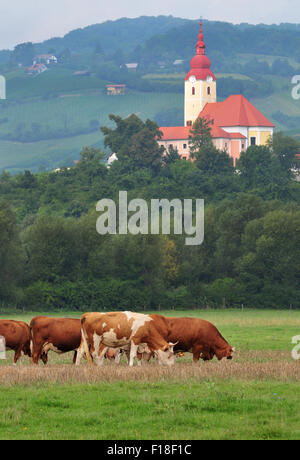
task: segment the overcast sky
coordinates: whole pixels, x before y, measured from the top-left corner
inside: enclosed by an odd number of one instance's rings
[[[19,43],[27,41],[37,42],[57,36],[61,36],[73,29],[122,17],[134,18],[143,15],[153,16],[162,15],[172,15],[178,17],[196,19],[202,16],[204,19],[225,21],[237,23],[246,22],[255,24],[260,23],[300,22],[300,4],[299,0],[181,0],[75,0],[0,0],[0,49],[11,48]]]

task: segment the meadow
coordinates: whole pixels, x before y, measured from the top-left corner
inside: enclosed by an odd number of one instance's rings
[[[73,160],[79,158],[79,153],[84,146],[90,146],[103,141],[103,134],[98,130],[92,133],[62,138],[55,138],[28,143],[3,140],[1,136],[5,136],[7,133],[16,132],[20,129],[24,132],[31,130],[33,125],[38,123],[43,131],[48,130],[54,132],[63,128],[75,130],[87,127],[92,120],[97,120],[99,126],[112,126],[108,114],[116,114],[122,117],[128,117],[132,112],[143,119],[152,118],[164,107],[183,107],[183,95],[172,93],[149,93],[131,92],[124,96],[112,97],[102,94],[102,89],[94,90],[83,90],[76,93],[63,94],[46,100],[38,99],[26,100],[9,105],[0,107],[0,119],[7,119],[7,123],[0,123],[0,169],[4,169],[13,173],[27,169],[38,171],[40,167],[45,166],[50,169],[69,163]]]
[[[237,349],[233,360],[192,363],[192,354],[187,353],[170,368],[159,366],[153,361],[140,367],[129,368],[124,360],[119,366],[110,362],[99,368],[89,366],[84,362],[78,367],[71,365],[72,354],[58,355],[50,353],[48,366],[33,366],[25,356],[16,367],[11,365],[13,353],[7,352],[8,360],[0,362],[0,439],[162,439],[300,439],[300,405],[299,400],[300,362],[291,358],[292,337],[300,334],[300,311],[286,310],[193,310],[189,311],[163,311],[159,313],[171,316],[191,316],[204,318],[214,323],[231,345]],[[0,313],[0,318],[19,319],[29,322],[36,313],[10,314]],[[81,317],[79,312],[56,312],[50,316]]]
[[[144,76],[146,81],[182,84],[182,93],[151,93],[129,90],[126,96],[110,97],[105,94],[105,81],[95,77],[75,77],[71,71],[59,68],[50,70],[35,77],[25,76],[22,70],[5,75],[7,79],[7,101],[0,101],[0,171],[4,169],[13,173],[29,169],[34,172],[41,170],[50,170],[63,165],[71,165],[74,159],[78,158],[83,146],[102,145],[103,139],[102,133],[96,130],[88,134],[82,134],[80,130],[89,128],[91,122],[97,121],[99,126],[111,124],[107,116],[112,113],[125,117],[133,112],[144,120],[148,118],[153,119],[160,111],[177,108],[183,115],[183,91],[184,73],[152,73]],[[292,85],[289,77],[265,76],[266,79],[270,79],[275,90],[273,94],[267,97],[251,98],[251,102],[268,117],[272,120],[272,115],[279,110],[290,116],[300,117],[300,104],[291,97]],[[32,142],[18,142],[27,134],[38,129],[45,135],[49,134],[49,140],[36,140]],[[241,80],[251,80],[250,77],[232,73],[217,74],[218,78],[230,77]],[[286,126],[276,121],[276,130],[287,130]],[[68,137],[60,138],[63,130]],[[8,134],[13,135],[12,140],[5,138]]]

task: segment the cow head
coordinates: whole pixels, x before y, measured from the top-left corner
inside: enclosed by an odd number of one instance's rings
[[[220,350],[216,351],[216,355],[219,361],[220,360],[223,358],[230,359],[232,359],[233,358],[232,353],[236,351],[235,348],[229,345],[224,348]]]
[[[170,366],[175,364],[174,346],[179,342],[174,343],[170,342],[169,343],[165,345],[162,349],[154,350],[154,352],[158,359],[159,364],[166,365]]]

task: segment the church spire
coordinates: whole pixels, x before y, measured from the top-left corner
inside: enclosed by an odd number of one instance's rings
[[[197,80],[206,80],[210,76],[215,82],[216,78],[210,69],[211,63],[209,59],[205,53],[206,46],[204,40],[202,28],[202,22],[200,22],[200,30],[197,41],[196,46],[196,55],[192,58],[190,66],[191,67],[189,72],[186,76],[185,80],[187,81],[190,77],[190,76],[194,76]]]
[[[210,60],[206,54],[206,47],[202,27],[202,20],[200,23],[200,29],[196,44],[196,53],[191,60],[190,69],[185,78],[185,126],[190,126],[198,118],[199,114],[207,103],[212,103],[216,102],[217,95],[216,82],[216,78],[211,69],[211,64]]]
[[[196,46],[196,54],[199,55],[205,55],[205,45],[203,33],[202,28],[202,20],[200,23],[200,31],[198,36],[198,40]]]

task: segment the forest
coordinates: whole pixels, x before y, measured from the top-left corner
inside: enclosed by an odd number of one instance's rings
[[[251,146],[243,153],[235,166],[226,152],[217,150],[212,143],[209,126],[201,119],[194,126],[189,142],[194,162],[181,160],[176,150],[162,151],[157,141],[160,136],[157,124],[150,120],[143,121],[134,114],[126,118],[110,114],[111,125],[101,127],[105,147],[117,154],[118,159],[108,168],[104,159],[105,153],[95,148],[83,148],[79,162],[73,166],[55,171],[32,174],[29,170],[12,176],[4,170],[0,176],[0,308],[6,311],[20,309],[24,311],[79,310],[108,310],[127,309],[139,311],[147,310],[227,307],[272,308],[300,308],[300,183],[295,179],[300,163],[294,156],[300,153],[300,145],[298,141],[280,132],[275,134],[267,146]],[[104,197],[118,201],[118,193],[123,190],[128,191],[128,199],[142,198],[148,201],[155,198],[205,199],[205,237],[202,245],[192,247],[184,244],[185,235],[99,235],[96,231],[96,203]]]

